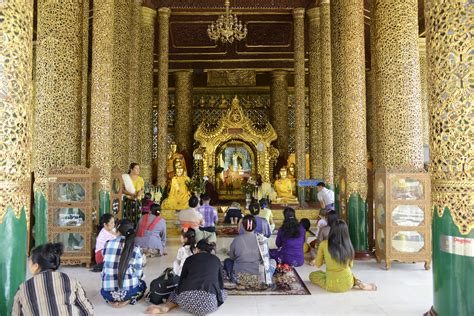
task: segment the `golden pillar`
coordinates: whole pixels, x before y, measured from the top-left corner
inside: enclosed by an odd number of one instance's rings
[[[89,89],[90,85],[89,66],[89,17],[90,1],[82,1],[82,67],[81,108],[81,165],[85,166],[89,165],[88,156],[88,141],[89,113],[90,98]]]
[[[2,2],[0,6],[0,26],[2,34],[2,45],[0,45],[0,54],[2,58],[0,70],[0,102],[1,106],[0,117],[1,160],[0,175],[0,281],[0,315],[10,315],[13,298],[20,284],[24,281],[26,273],[26,261],[30,198],[30,178],[31,132],[30,128],[32,111],[32,95],[33,87],[32,82],[33,40],[33,0],[18,0]]]
[[[142,22],[141,27],[141,42],[140,63],[139,67],[140,71],[139,75],[141,88],[139,101],[140,107],[138,110],[140,119],[136,124],[140,125],[141,135],[139,136],[140,142],[140,162],[142,175],[145,181],[151,181],[152,177],[152,153],[153,131],[152,121],[153,111],[153,75],[154,53],[155,27],[157,11],[147,7],[141,7]]]
[[[329,0],[322,0],[320,3],[320,62],[321,90],[322,126],[321,130],[322,146],[322,158],[323,178],[326,183],[330,185],[334,184],[333,163],[333,122],[332,99],[332,85],[331,62],[331,39],[330,16],[330,7]]]
[[[309,27],[308,31],[309,35],[309,116],[309,122],[310,162],[310,177],[313,179],[319,179],[323,178],[323,170],[322,166],[323,162],[323,139],[321,133],[321,129],[325,127],[322,125],[321,80],[321,70],[320,66],[321,60],[320,33],[320,8],[312,8],[307,11],[307,13],[309,20]]]
[[[438,315],[473,315],[472,293],[474,292],[474,264],[472,246],[474,238],[474,114],[472,80],[474,73],[474,61],[471,56],[474,46],[472,27],[472,2],[468,0],[455,0],[451,1],[431,0],[425,2],[426,32],[427,36],[429,105],[431,122],[430,141],[430,154],[431,158],[430,169],[432,176],[432,198],[434,209],[432,232],[433,238],[433,269],[434,291],[433,310]]]
[[[129,119],[128,115],[129,101],[129,65],[130,39],[129,35],[130,19],[130,7],[126,0],[115,1],[111,0],[94,1],[94,15],[92,49],[93,54],[92,63],[91,104],[91,136],[90,153],[91,165],[99,169],[101,186],[100,199],[100,214],[108,212],[110,205],[111,170],[115,164],[126,172],[128,163],[128,127]]]
[[[140,70],[141,44],[142,33],[141,28],[141,8],[142,0],[133,0],[131,11],[130,38],[130,60],[129,91],[129,162],[140,162],[140,140],[142,137],[140,128],[142,123],[139,119],[141,118],[140,113],[142,110],[140,107],[140,101],[142,82],[142,78]]]
[[[334,165],[336,188],[338,196],[344,191],[347,198],[347,218],[352,242],[356,251],[363,251],[367,249],[367,208],[366,204],[367,190],[367,173],[366,168],[367,164],[365,98],[365,63],[364,40],[364,13],[363,2],[356,0],[346,0],[330,2],[331,18],[332,88],[333,94],[334,152]],[[338,181],[342,167],[346,169],[345,179],[344,183]]]
[[[192,71],[179,71],[174,73],[175,77],[175,87],[176,103],[175,138],[179,151],[185,154],[186,160],[188,162],[192,161],[193,147],[193,136],[192,132],[193,114],[193,75]],[[188,170],[192,170],[192,165],[188,165]]]
[[[422,119],[422,123],[423,147],[429,147],[430,131],[430,121],[428,105],[428,95],[427,72],[427,61],[426,42],[426,38],[419,38],[418,41],[419,53],[420,75],[420,86],[421,88],[420,93],[421,97]]]
[[[286,162],[288,158],[289,127],[288,126],[288,72],[283,70],[276,70],[272,72],[271,93],[271,123],[277,133],[276,147],[279,152],[279,165],[283,166]]]
[[[47,242],[47,175],[50,168],[56,166],[77,165],[81,164],[82,133],[83,83],[83,71],[87,71],[87,65],[82,64],[87,61],[83,59],[83,24],[84,20],[83,15],[89,12],[83,12],[84,7],[82,1],[68,1],[64,2],[44,1],[38,1],[37,41],[36,54],[36,80],[34,161],[35,183],[35,240],[38,245]]]
[[[369,159],[374,160],[376,155],[377,129],[376,104],[374,96],[375,90],[374,92],[373,84],[375,84],[374,79],[373,71],[371,70],[366,72],[366,100],[367,132],[367,143],[368,155]]]
[[[375,2],[374,15],[375,35],[374,39],[375,65],[374,73],[377,87],[375,93],[377,108],[377,144],[378,162],[377,167],[394,168],[414,172],[423,170],[422,114],[421,110],[420,77],[418,46],[418,10],[417,0],[400,1],[396,0],[388,2]]]
[[[168,68],[169,36],[169,21],[171,10],[163,7],[158,10],[159,14],[159,49],[158,84],[158,146],[157,169],[157,184],[163,186],[165,185],[166,179],[166,167],[168,150],[167,141],[167,129],[168,95]]]
[[[295,126],[296,154],[296,174],[297,180],[303,180],[306,174],[305,143],[305,72],[305,58],[304,35],[304,18],[305,12],[304,8],[297,8],[293,10],[294,28],[294,67],[295,77],[294,81],[295,91],[295,99],[296,107],[295,112],[296,122]],[[298,194],[300,203],[304,203],[304,190],[299,190],[299,194]]]

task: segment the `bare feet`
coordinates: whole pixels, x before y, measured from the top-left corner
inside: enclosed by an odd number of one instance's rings
[[[168,302],[163,304],[150,306],[146,309],[145,314],[164,314],[166,313],[177,306],[177,305],[171,302]]]
[[[130,302],[130,300],[126,300],[128,301],[118,302],[106,302],[114,308],[121,308],[129,304]]]
[[[309,261],[309,265],[314,266],[316,265],[316,262],[314,258],[313,260]]]
[[[377,291],[377,286],[373,283],[364,283],[359,280],[357,280],[355,286],[356,287],[362,290],[369,291]]]

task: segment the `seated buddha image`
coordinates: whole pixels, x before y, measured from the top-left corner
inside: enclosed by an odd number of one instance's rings
[[[293,193],[294,194],[296,194],[296,178],[295,163],[290,163],[288,169],[288,178],[292,181]]]
[[[288,204],[297,204],[298,202],[297,198],[293,193],[293,183],[292,179],[288,178],[288,173],[286,167],[282,167],[279,172],[280,178],[274,182],[277,197],[276,200],[277,203]]]
[[[170,188],[168,196],[161,204],[161,209],[166,210],[182,210],[188,208],[188,201],[191,195],[186,184],[190,179],[187,175],[182,164],[180,160],[175,160],[175,174],[171,180]]]

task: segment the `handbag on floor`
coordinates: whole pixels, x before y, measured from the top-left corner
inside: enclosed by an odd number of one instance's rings
[[[157,305],[164,303],[175,289],[178,285],[179,281],[179,276],[174,273],[172,268],[167,268],[159,277],[153,280],[150,284],[150,291],[147,298],[150,303]]]

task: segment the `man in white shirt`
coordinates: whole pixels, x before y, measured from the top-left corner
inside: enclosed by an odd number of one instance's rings
[[[203,224],[203,217],[200,212],[199,213],[196,209],[199,203],[199,199],[196,196],[192,195],[188,203],[190,208],[185,210],[181,210],[178,215],[178,218],[180,222],[182,228],[192,228],[198,231],[199,227],[199,226]]]
[[[334,191],[327,189],[324,182],[319,182],[316,187],[318,192],[317,197],[321,204],[321,207],[326,209],[327,210],[334,210],[335,206],[335,196]]]

